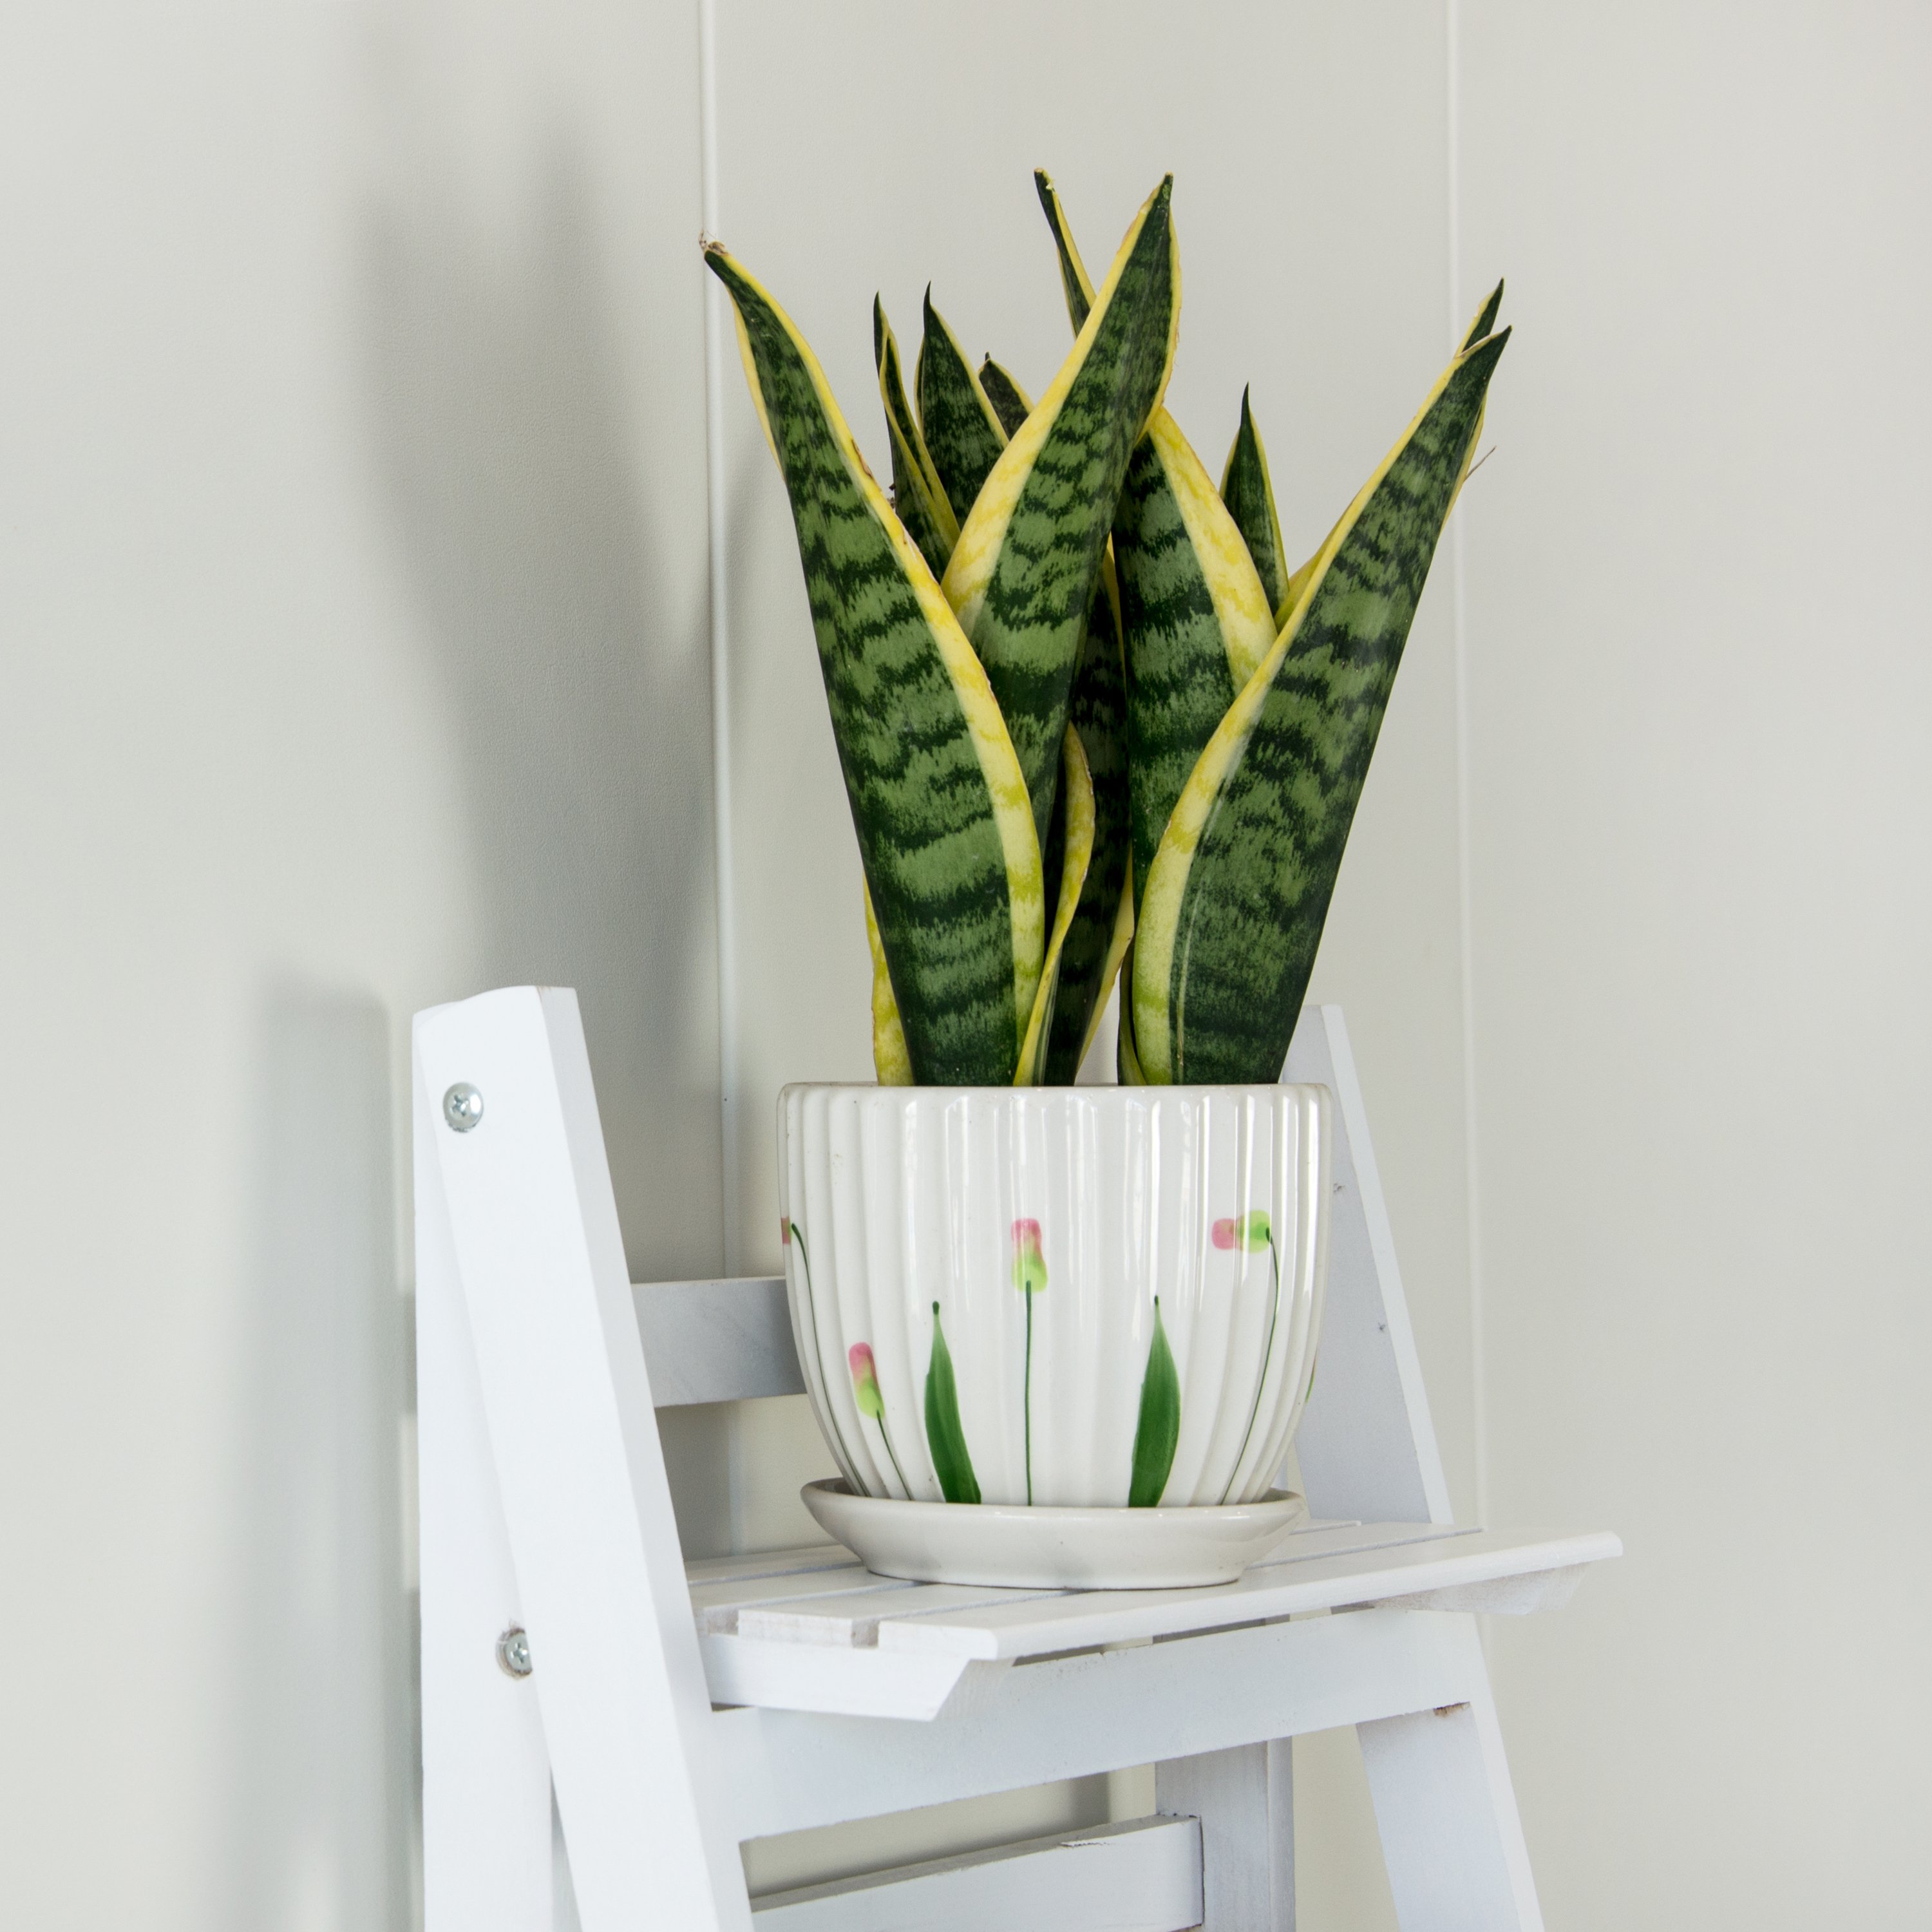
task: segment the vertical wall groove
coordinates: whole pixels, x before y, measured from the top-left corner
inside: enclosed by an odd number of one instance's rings
[[[1464,1113],[1464,1157],[1474,1511],[1478,1524],[1488,1520],[1489,1481],[1474,1015],[1470,732],[1465,550],[1462,519],[1456,517],[1450,531],[1457,850],[1458,925]],[[1446,208],[1450,341],[1453,351],[1466,323],[1460,280],[1460,0],[1445,0]]]
[[[736,960],[734,870],[724,424],[724,296],[715,278],[706,274],[704,344],[709,541],[709,633],[712,692],[712,773],[722,1176],[721,1267],[728,1277],[739,1271],[739,1150],[736,1123],[740,1073],[737,1046]],[[701,219],[706,235],[716,235],[719,226],[716,14],[714,0],[698,0]]]

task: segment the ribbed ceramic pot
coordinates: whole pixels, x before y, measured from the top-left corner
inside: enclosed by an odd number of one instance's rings
[[[781,1204],[791,1321],[813,1407],[844,1475],[858,1492],[878,1497],[1079,1506],[1221,1504],[1262,1496],[1280,1468],[1312,1381],[1325,1271],[1330,1096],[1322,1087],[1091,1087],[1019,1089],[793,1085],[780,1096]]]

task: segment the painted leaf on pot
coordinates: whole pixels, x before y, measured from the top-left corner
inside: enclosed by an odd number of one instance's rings
[[[938,1302],[932,1303],[933,1338],[925,1396],[925,1416],[928,1450],[944,1498],[949,1503],[978,1504],[982,1499],[960,1418],[952,1362],[944,1337]]]
[[[1180,1411],[1180,1386],[1174,1360],[1163,1329],[1158,1297],[1154,1298],[1154,1327],[1141,1396],[1133,1450],[1128,1507],[1150,1508],[1157,1506],[1166,1486],[1178,1443]]]
[[[1330,539],[1294,616],[1203,752],[1163,836],[1144,892],[1136,940],[1132,992],[1136,1043],[1142,1071],[1150,1082],[1234,1082],[1276,1078],[1302,1002],[1351,824],[1411,623],[1508,331],[1460,353],[1433,388],[1420,413],[1359,494]]]
[[[943,572],[958,534],[958,522],[934,469],[917,420],[905,394],[897,344],[878,297],[873,307],[874,356],[890,442],[895,509],[936,577]]]
[[[912,1072],[922,1083],[1006,1084],[1013,1078],[1039,983],[1047,935],[1040,851],[1027,782],[986,674],[926,561],[866,466],[813,352],[769,293],[720,244],[708,244],[706,261],[732,295],[751,391],[790,496],[826,695],[872,905]]]
[[[1249,388],[1244,387],[1239,424],[1223,472],[1220,494],[1245,541],[1272,611],[1285,601],[1289,573],[1264,447],[1252,417]]]
[[[1144,883],[1172,808],[1201,754],[1238,693],[1271,648],[1277,632],[1274,608],[1240,528],[1170,412],[1155,410],[1130,461],[1114,519],[1112,551],[1118,573],[1126,693],[1127,762],[1134,879]],[[1057,247],[1070,321],[1082,327],[1092,292],[1064,208],[1048,176],[1036,170],[1036,187]]]
[[[1032,401],[1016,380],[989,356],[983,360],[979,373],[981,386],[1007,438],[1016,434],[1032,410]]]
[[[1007,440],[1007,433],[956,338],[934,308],[928,287],[924,298],[922,338],[914,379],[922,429],[938,478],[958,521],[964,523]]]
[[[944,590],[982,662],[1028,787],[1036,827],[1049,825],[1074,670],[1100,574],[1112,513],[1133,446],[1166,388],[1178,327],[1180,278],[1171,214],[1172,177],[1166,178],[1138,213],[1072,349],[1043,395],[1000,456],[964,524],[944,579]]]

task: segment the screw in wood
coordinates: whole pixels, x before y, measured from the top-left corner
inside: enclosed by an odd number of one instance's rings
[[[496,1641],[496,1654],[500,1666],[507,1676],[519,1679],[529,1677],[533,1669],[527,1634],[521,1627],[513,1625],[506,1630]]]
[[[443,1097],[442,1110],[446,1123],[453,1131],[460,1133],[470,1132],[480,1123],[484,1114],[484,1101],[479,1090],[467,1082],[459,1082],[449,1087]]]

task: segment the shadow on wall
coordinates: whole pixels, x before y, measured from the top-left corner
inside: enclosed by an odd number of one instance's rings
[[[699,626],[704,557],[668,558],[641,482],[654,452],[639,439],[588,188],[572,156],[556,152],[524,226],[508,244],[478,236],[458,196],[413,184],[373,206],[362,236],[363,329],[368,416],[380,479],[436,672],[450,695],[456,770],[478,857],[476,958],[483,985],[537,982],[578,988],[598,1078],[619,1202],[637,1265],[657,1274],[708,1271],[717,1260],[718,1150],[710,863],[709,682]]]
[[[388,1020],[375,1000],[280,983],[266,994],[258,1025],[244,1396],[244,1532],[233,1672],[239,1700],[230,1760],[236,1786],[224,1810],[233,1837],[222,1858],[220,1925],[242,1932],[312,1927],[330,1932],[405,1932],[411,1922],[410,1822],[416,1773],[413,1610],[404,1576],[400,1444],[412,1400],[406,1344],[408,1309],[395,1280]]]

